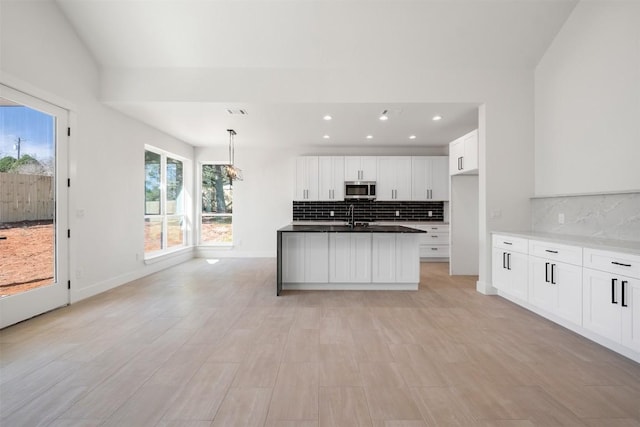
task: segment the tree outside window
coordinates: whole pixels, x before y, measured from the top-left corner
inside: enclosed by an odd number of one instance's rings
[[[201,172],[202,174],[202,198],[201,203],[202,207],[200,233],[200,243],[207,244],[229,245],[233,243],[232,229],[232,216],[233,212],[232,193],[232,181],[227,173],[226,165],[222,164],[203,164]]]
[[[185,236],[184,179],[184,169],[183,162],[160,150],[156,151],[150,147],[145,152],[145,253],[156,253],[168,249],[184,246],[186,241]]]

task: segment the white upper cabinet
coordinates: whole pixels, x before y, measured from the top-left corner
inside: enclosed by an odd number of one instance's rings
[[[478,131],[475,130],[451,142],[449,146],[449,165],[450,175],[465,174],[477,174],[478,168]]]
[[[305,156],[296,158],[296,175],[295,200],[298,201],[314,201],[318,200],[319,161],[317,156]]]
[[[345,179],[344,172],[344,157],[322,156],[319,159],[319,193],[318,200],[323,201],[344,200],[344,183]]]
[[[377,200],[384,201],[404,201],[411,200],[411,186],[412,180],[411,157],[403,156],[392,156],[388,157],[378,157]]]
[[[417,156],[411,158],[412,162],[411,168],[412,172],[412,195],[411,199],[415,201],[427,201],[431,200],[438,201],[449,201],[449,172],[448,157],[444,156]]]
[[[344,181],[377,181],[377,158],[374,156],[348,156],[344,158]]]

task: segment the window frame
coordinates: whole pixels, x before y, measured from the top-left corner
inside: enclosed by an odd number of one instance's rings
[[[208,165],[218,165],[229,166],[229,161],[202,161],[198,163],[197,184],[198,189],[197,214],[197,240],[199,246],[218,248],[232,248],[235,244],[235,225],[233,219],[234,213],[228,214],[203,214],[203,203],[202,199],[203,185],[202,181],[203,177],[203,166]],[[231,217],[231,242],[204,242],[202,238],[202,219],[205,217]],[[233,183],[231,183],[232,187],[233,190]],[[232,199],[233,197],[233,191],[232,193]]]
[[[160,187],[159,214],[147,214],[146,207],[146,193],[143,198],[144,207],[143,212],[145,227],[147,219],[161,218],[162,224],[162,232],[161,249],[158,250],[148,251],[143,247],[144,259],[147,260],[169,253],[175,252],[183,249],[189,247],[188,221],[189,219],[187,201],[187,189],[186,185],[187,177],[187,165],[188,160],[181,156],[171,152],[150,145],[144,144],[144,151],[160,155]],[[182,190],[178,193],[182,194],[181,209],[176,204],[176,212],[183,212],[167,214],[167,192],[167,158],[181,162],[182,166]],[[182,244],[169,247],[168,234],[168,224],[171,220],[178,218],[182,220]],[[145,172],[145,185],[146,187],[146,169]],[[144,239],[146,239],[146,230]]]

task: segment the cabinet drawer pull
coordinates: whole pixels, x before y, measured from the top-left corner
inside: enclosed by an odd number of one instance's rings
[[[614,261],[610,262],[615,265],[626,267],[630,267],[632,266],[631,264],[627,264],[621,263]]]
[[[546,249],[545,251],[549,253],[553,253],[556,254],[559,252],[555,250],[550,250]]]
[[[439,249],[437,248],[431,248],[432,251],[436,251]]]
[[[546,262],[545,265],[545,282],[548,283],[549,281],[549,264],[551,263]]]
[[[436,235],[431,235],[432,238],[438,238],[438,236]]]
[[[625,290],[625,285],[629,282],[625,281],[622,281],[621,284],[621,303],[622,307],[628,307],[627,303],[626,305]]]
[[[613,304],[617,304],[617,302],[615,298],[615,287],[617,279],[613,278],[612,277],[611,286],[611,303]]]
[[[503,241],[504,244],[508,245],[512,245],[514,243]]]

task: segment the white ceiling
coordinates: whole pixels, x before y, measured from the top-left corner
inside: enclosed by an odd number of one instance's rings
[[[403,67],[533,68],[573,9],[578,0],[384,0],[380,1],[330,0],[56,0],[78,34],[101,67],[112,69],[281,69],[373,69],[391,64]],[[151,102],[144,100],[113,103],[113,107],[194,145],[202,146],[226,143],[226,129],[232,127],[238,131],[238,139],[256,144],[323,144],[356,145],[368,134],[375,136],[366,145],[441,145],[477,126],[476,105],[468,104],[235,104],[249,111],[246,117],[229,117],[225,110],[230,106],[213,99],[200,102]],[[383,109],[397,111],[396,117],[383,124],[376,119]],[[445,119],[435,124],[429,119],[437,112]],[[327,112],[335,117],[330,123],[320,120]],[[413,142],[407,139],[410,133],[418,136]],[[324,134],[332,136],[327,142],[321,138]]]

